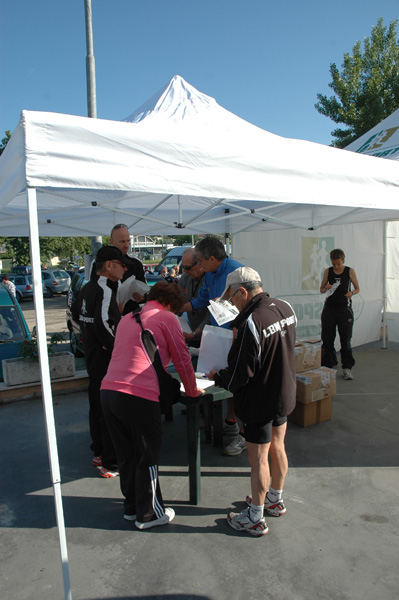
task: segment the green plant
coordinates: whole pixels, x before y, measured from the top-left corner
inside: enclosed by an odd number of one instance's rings
[[[23,358],[29,359],[33,362],[38,362],[39,358],[38,350],[37,337],[33,336],[31,340],[25,340],[20,347],[18,355]],[[51,336],[48,346],[47,345],[49,355],[54,355],[55,353],[54,347],[59,343],[66,342],[63,334],[56,333]]]

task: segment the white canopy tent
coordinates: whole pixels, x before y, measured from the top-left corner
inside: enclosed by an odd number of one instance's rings
[[[123,222],[136,234],[217,233],[297,228],[312,230],[331,224],[357,223],[399,217],[398,193],[399,169],[396,163],[356,154],[304,141],[285,139],[257,128],[220,107],[215,100],[199,92],[176,75],[165,88],[124,122],[108,121],[51,113],[23,111],[18,125],[0,160],[0,235],[30,236],[36,318],[50,461],[63,566],[65,597],[71,598],[60,485],[60,480],[47,352],[43,299],[41,291],[39,236],[74,236],[108,234],[113,224]]]
[[[218,233],[300,227],[305,229],[316,228],[329,223],[345,223],[397,217],[397,191],[399,184],[399,170],[395,164],[304,141],[282,138],[255,127],[222,108],[211,98],[200,93],[176,76],[160,94],[129,117],[132,122],[116,122],[50,113],[23,111],[18,126],[0,160],[0,234],[25,235],[29,232],[26,217],[26,189],[35,190],[40,236],[108,234],[113,223],[124,222],[138,234],[172,234],[181,228],[186,233]]]
[[[384,264],[385,270],[385,291],[384,296],[386,303],[384,313],[387,325],[388,334],[391,341],[399,342],[399,221],[385,221],[384,245],[384,252],[386,259]],[[379,157],[394,161],[399,161],[399,108],[373,128],[349,145],[346,149],[364,155]]]

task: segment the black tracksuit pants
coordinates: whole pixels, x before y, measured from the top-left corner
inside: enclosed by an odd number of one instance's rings
[[[158,478],[158,464],[161,450],[162,428],[160,407],[159,403],[125,393],[108,390],[101,390],[101,401],[105,417],[116,451],[119,469],[121,491],[125,498],[124,505],[124,512],[128,515],[137,515],[136,519],[140,522],[146,522],[158,519],[165,514],[163,501]]]
[[[112,467],[116,465],[117,461],[113,442],[110,434],[103,414],[100,397],[100,389],[102,380],[90,376],[88,389],[89,403],[89,423],[90,433],[92,440],[91,449],[95,456],[101,456],[102,464],[106,469],[112,470]]]
[[[350,369],[356,364],[352,354],[351,342],[354,318],[352,309],[345,306],[341,307],[325,305],[322,312],[321,319],[322,331],[321,335],[322,339],[322,365],[333,369],[338,363],[334,345],[337,327],[341,345],[341,361],[343,369]]]

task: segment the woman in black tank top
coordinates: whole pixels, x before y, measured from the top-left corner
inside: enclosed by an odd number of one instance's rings
[[[321,316],[322,332],[322,365],[333,369],[338,363],[334,345],[337,328],[339,334],[341,346],[341,360],[344,379],[351,380],[353,376],[351,370],[355,363],[352,353],[351,342],[353,327],[352,297],[360,291],[356,274],[353,268],[344,266],[345,254],[340,248],[330,251],[331,268],[325,270],[320,289],[321,293],[326,294],[325,305]]]

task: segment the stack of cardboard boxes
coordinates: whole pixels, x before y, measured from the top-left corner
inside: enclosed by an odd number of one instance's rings
[[[314,339],[298,339],[295,349],[295,359],[297,386],[297,402],[294,411],[289,415],[288,420],[304,427],[322,422],[331,419],[332,409],[332,398],[336,393],[336,370],[325,367],[321,367],[321,341],[319,337]]]

